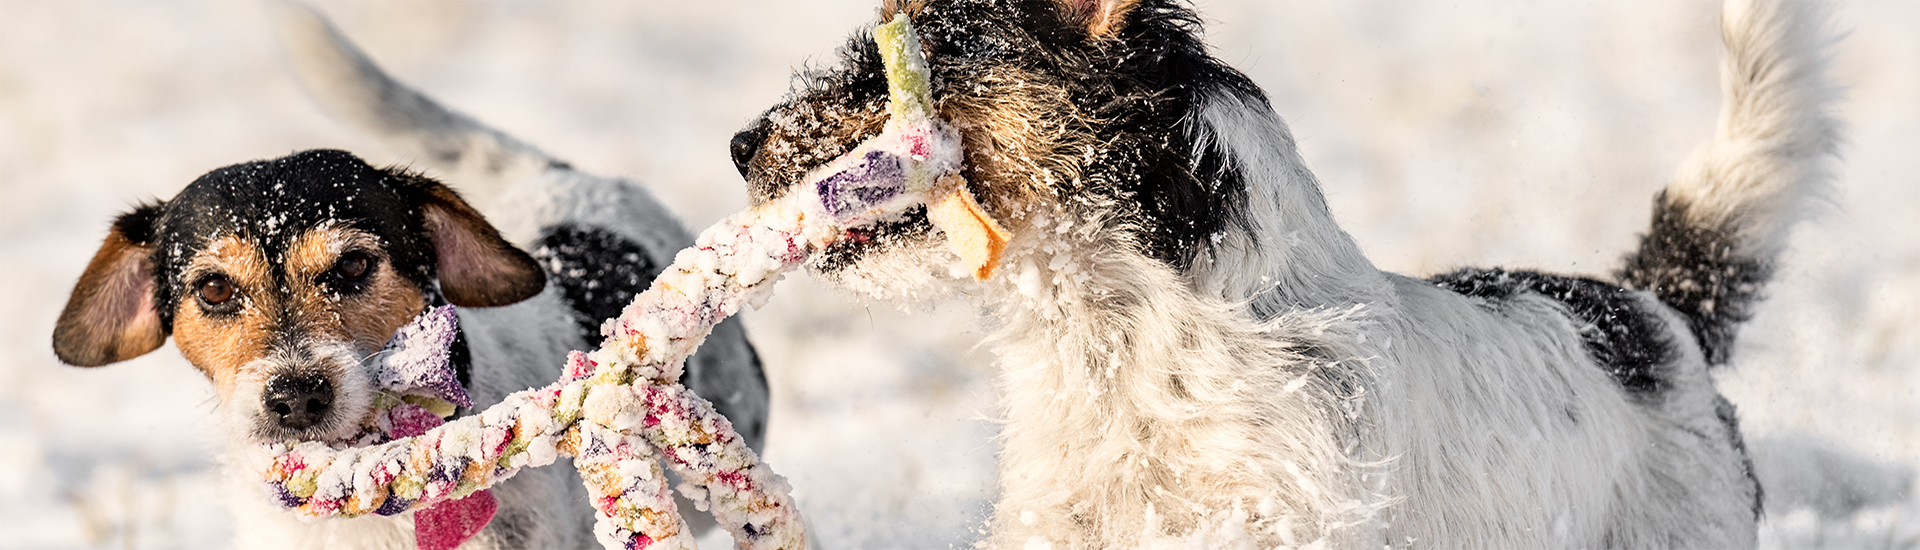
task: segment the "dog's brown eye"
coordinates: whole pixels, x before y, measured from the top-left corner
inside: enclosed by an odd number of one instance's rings
[[[220,305],[230,300],[234,294],[234,289],[231,283],[227,278],[220,276],[214,276],[200,282],[197,290],[200,300],[209,305]]]
[[[334,270],[335,276],[344,281],[353,282],[365,278],[370,272],[373,259],[367,254],[359,252],[353,252],[345,255],[340,259]]]

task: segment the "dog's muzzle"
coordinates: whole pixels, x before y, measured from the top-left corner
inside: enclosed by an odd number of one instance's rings
[[[262,397],[262,409],[267,418],[280,427],[291,430],[303,430],[322,423],[327,417],[332,408],[334,399],[334,386],[324,374],[310,370],[293,370],[275,374],[268,379]]]

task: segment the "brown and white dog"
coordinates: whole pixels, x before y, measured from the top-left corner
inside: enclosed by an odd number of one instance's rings
[[[1708,369],[1728,363],[1736,327],[1749,316],[1802,203],[1826,186],[1838,136],[1824,50],[1834,40],[1818,4],[1775,0],[1729,0],[1723,15],[1725,105],[1715,137],[1698,150],[1656,200],[1653,226],[1612,277],[1602,279],[1498,269],[1473,269],[1422,279],[1380,272],[1335,222],[1288,129],[1254,84],[1207,53],[1197,15],[1177,0],[886,0],[878,20],[909,16],[924,39],[938,115],[963,133],[969,190],[1012,233],[998,276],[976,282],[922,213],[846,239],[808,267],[819,277],[881,300],[917,302],[963,295],[985,306],[1000,359],[1000,493],[987,546],[1001,548],[1272,547],[1325,544],[1357,548],[1752,547],[1761,503],[1732,405],[1718,395]],[[733,139],[734,156],[755,200],[780,198],[809,173],[882,130],[887,94],[882,62],[868,30],[857,30],[836,66],[802,74],[802,86]]]
[[[119,217],[76,286],[54,332],[53,349],[66,363],[93,368],[153,352],[171,337],[182,354],[214,384],[233,448],[291,439],[328,440],[353,434],[373,403],[367,361],[399,328],[427,308],[444,302],[463,307],[452,362],[479,409],[511,393],[557,379],[566,351],[598,345],[602,321],[617,314],[693,238],[646,190],[629,181],[586,174],[435,103],[383,74],[312,10],[286,4],[278,13],[298,66],[320,101],[344,118],[461,175],[475,188],[493,191],[498,228],[450,187],[414,172],[372,166],[346,151],[318,150],[220,168],[198,178],[170,200],[143,205]],[[576,474],[566,467],[526,471],[494,490],[501,509],[487,528],[464,548],[596,548],[591,531],[593,513]],[[246,471],[230,474],[238,545],[251,548],[413,548],[412,514],[303,524],[271,503]],[[737,320],[720,325],[688,366],[684,381],[716,406],[757,450],[764,439],[769,393],[758,359]],[[459,170],[463,161],[486,169]]]

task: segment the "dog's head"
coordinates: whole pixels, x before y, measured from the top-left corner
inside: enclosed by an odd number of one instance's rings
[[[1015,235],[1011,250],[1030,249],[1036,234],[1066,233],[1066,224],[1101,227],[1126,246],[1183,272],[1231,216],[1243,187],[1194,114],[1206,94],[1229,93],[1265,101],[1250,81],[1207,55],[1194,14],[1171,0],[888,0],[880,9],[881,22],[904,12],[918,29],[931,71],[936,114],[959,129],[966,149],[963,176],[981,205]],[[799,74],[794,92],[733,138],[732,154],[756,202],[779,198],[809,173],[883,130],[888,94],[882,60],[868,29],[852,35],[835,66]],[[810,266],[822,278],[883,297],[912,297],[964,276],[921,211],[899,221],[849,235]]]
[[[342,437],[355,429],[372,404],[372,387],[361,363],[426,307],[436,292],[457,306],[500,306],[526,299],[543,289],[545,276],[529,256],[510,245],[473,209],[443,184],[397,169],[376,169],[347,152],[318,150],[217,169],[197,179],[174,198],[121,215],[75,287],[52,338],[57,356],[69,364],[91,367],[123,361],[158,349],[170,334],[185,357],[212,381],[228,415],[245,435],[261,441]]]

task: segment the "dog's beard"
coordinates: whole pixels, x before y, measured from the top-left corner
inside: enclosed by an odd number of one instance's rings
[[[373,389],[371,377],[364,366],[369,354],[356,352],[351,346],[335,341],[306,345],[305,351],[277,350],[244,365],[232,393],[223,404],[230,429],[236,437],[251,443],[277,443],[289,440],[314,441],[337,441],[352,437],[362,431],[373,404]],[[331,403],[323,420],[305,428],[293,429],[280,425],[263,403],[270,379],[276,373],[291,368],[300,368],[317,372],[326,378],[333,390]]]

